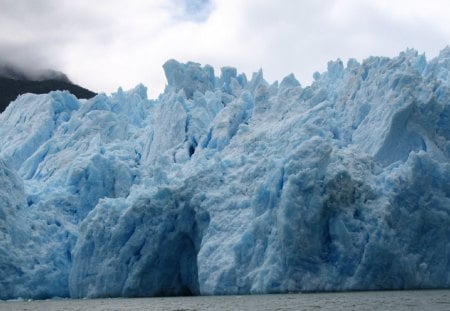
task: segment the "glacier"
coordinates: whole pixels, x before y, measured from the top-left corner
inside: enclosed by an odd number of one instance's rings
[[[326,73],[314,73],[314,83],[303,88],[292,73],[279,82],[268,83],[260,70],[249,79],[232,67],[223,67],[218,78],[212,66],[168,60],[163,66],[168,82],[165,91],[156,99],[148,99],[146,86],[140,85],[128,91],[121,89],[109,96],[101,94],[89,100],[80,100],[64,90],[42,95],[25,94],[17,98],[0,116],[0,299],[66,297],[118,297],[271,293],[313,291],[431,288],[450,288],[450,50],[449,46],[431,61],[411,48],[394,57],[370,57],[360,63],[351,58],[345,66],[341,60],[329,61]]]

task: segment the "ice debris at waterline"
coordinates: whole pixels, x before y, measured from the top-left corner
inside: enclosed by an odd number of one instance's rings
[[[67,92],[20,96],[0,117],[0,298],[94,297],[208,294],[232,294],[364,289],[434,288],[450,286],[450,49],[446,48],[430,62],[413,50],[407,50],[395,58],[371,57],[360,63],[351,59],[345,67],[340,60],[328,63],[328,72],[316,75],[311,87],[302,87],[292,74],[270,86],[259,71],[250,80],[230,67],[222,68],[220,78],[216,78],[212,67],[170,60],[163,65],[168,82],[165,92],[156,100],[149,100],[142,84],[127,92],[120,89],[113,96],[99,95],[90,100],[78,100]]]

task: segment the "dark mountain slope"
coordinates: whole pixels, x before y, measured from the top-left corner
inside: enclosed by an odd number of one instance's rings
[[[18,95],[26,93],[44,94],[56,90],[66,90],[79,98],[89,98],[94,97],[96,93],[72,83],[65,74],[51,70],[38,74],[32,75],[25,73],[15,68],[7,66],[2,66],[0,69],[0,112],[4,111],[11,101],[15,100]]]

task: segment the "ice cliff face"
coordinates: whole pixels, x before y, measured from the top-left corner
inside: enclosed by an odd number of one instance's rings
[[[206,294],[233,294],[320,290],[388,289],[450,287],[450,51],[447,47],[438,57],[430,61],[410,49],[395,58],[370,57],[361,64],[351,59],[345,67],[341,61],[329,62],[327,72],[315,75],[315,82],[309,87],[301,87],[293,74],[270,86],[259,71],[250,80],[230,67],[222,68],[220,78],[215,77],[212,67],[192,63],[182,64],[172,60],[164,64],[168,84],[164,93],[156,100],[147,99],[145,87],[141,85],[127,92],[120,90],[110,97],[101,94],[90,100],[78,100],[68,92],[53,92],[47,95],[22,95],[0,117],[0,299],[19,297],[42,298],[55,296],[88,297]]]

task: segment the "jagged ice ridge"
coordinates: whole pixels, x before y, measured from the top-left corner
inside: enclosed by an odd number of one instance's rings
[[[157,100],[148,100],[143,84],[127,92],[120,89],[111,96],[99,95],[90,100],[78,100],[67,92],[52,92],[46,95],[21,95],[0,117],[0,299],[16,298],[141,296],[203,294],[236,294],[334,290],[427,288],[450,287],[450,47],[430,61],[413,50],[407,50],[395,58],[371,57],[359,64],[356,60],[328,62],[328,72],[315,74],[312,86],[302,87],[292,74],[270,86],[259,71],[249,80],[231,67],[222,68],[220,78],[215,77],[213,67],[170,60],[163,65],[169,85]]]

